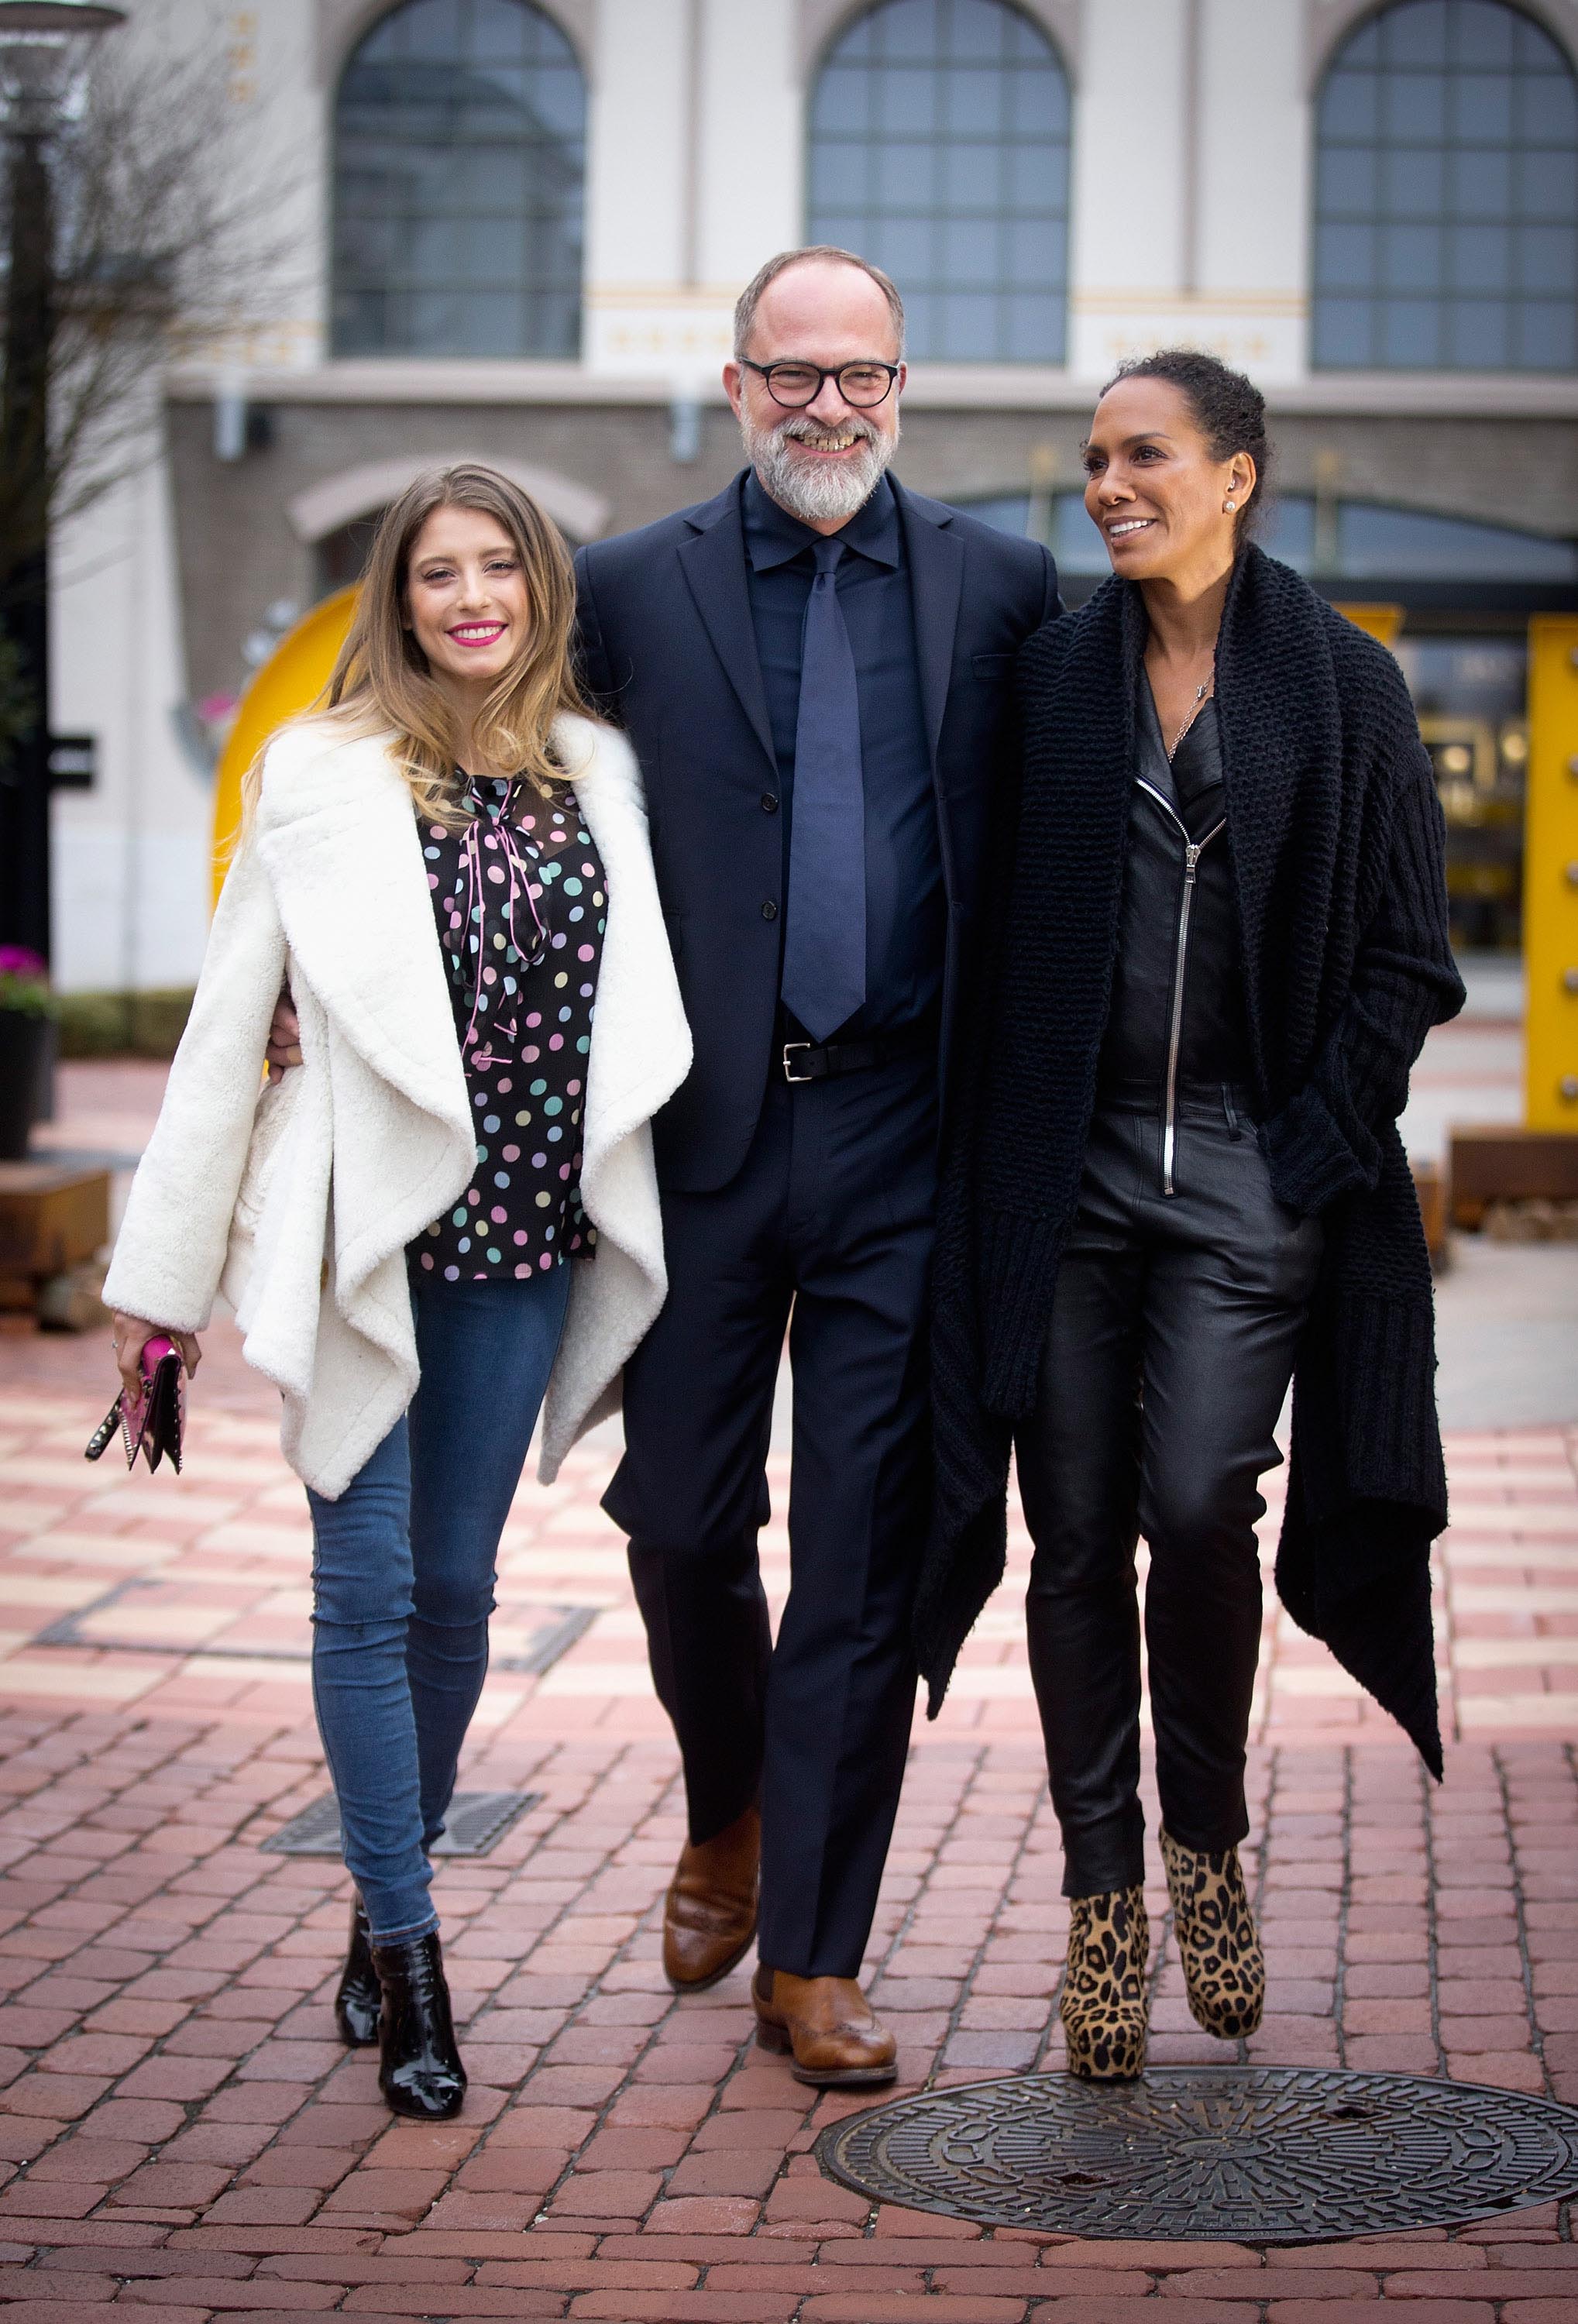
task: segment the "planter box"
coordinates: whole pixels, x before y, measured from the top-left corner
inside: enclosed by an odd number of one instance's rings
[[[0,1161],[17,1161],[26,1156],[31,1128],[47,1107],[53,1055],[54,1028],[51,1019],[17,1010],[0,1008]]]

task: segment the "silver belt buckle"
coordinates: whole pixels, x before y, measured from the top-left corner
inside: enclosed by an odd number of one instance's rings
[[[801,1051],[809,1053],[814,1045],[808,1041],[785,1042],[782,1047],[781,1062],[785,1081],[791,1086],[807,1085],[817,1077],[809,1074],[797,1074],[791,1068],[791,1053]]]

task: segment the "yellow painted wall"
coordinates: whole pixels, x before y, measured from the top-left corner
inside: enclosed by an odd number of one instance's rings
[[[1529,751],[1525,826],[1524,950],[1526,978],[1526,1123],[1530,1129],[1578,1131],[1578,615],[1536,615],[1529,625]]]
[[[217,901],[240,820],[242,779],[257,754],[281,724],[310,706],[325,688],[350,623],[357,591],[354,586],[340,590],[313,607],[285,636],[246,687],[217,770],[211,892]]]

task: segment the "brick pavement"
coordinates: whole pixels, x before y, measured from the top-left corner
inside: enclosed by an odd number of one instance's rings
[[[87,1469],[79,1447],[110,1393],[103,1344],[0,1336],[0,2301],[43,2324],[122,2306],[157,2324],[337,2313],[365,2319],[572,2317],[632,2324],[880,2324],[923,2299],[941,2324],[1119,2324],[1149,2301],[1184,2324],[1348,2324],[1397,2301],[1430,2324],[1578,2324],[1578,2251],[1566,2206],[1516,2213],[1476,2227],[1270,2254],[1243,2246],[1093,2242],[997,2230],[865,2202],[823,2179],[808,2149],[849,2100],[807,2092],[752,2044],[744,1970],[706,1997],[678,2003],[657,1974],[656,1909],[681,1835],[674,1749],[647,1682],[618,1539],[595,1508],[611,1447],[593,1443],[551,1494],[524,1484],[504,1544],[495,1656],[463,1780],[544,1795],[486,1858],[446,1862],[438,1882],[473,2089],[461,2119],[435,2130],[392,2123],[377,2098],[372,2060],[337,2048],[328,2015],[347,1888],[333,1863],[262,1853],[259,1843],[324,1787],[306,1680],[307,1522],[261,1389],[218,1329],[199,1381],[185,1479]],[[1271,2013],[1244,2057],[1451,2075],[1578,2101],[1578,1432],[1548,1429],[1453,1438],[1453,1526],[1437,1563],[1449,1777],[1439,1791],[1326,1655],[1269,1611],[1254,1732],[1252,1869],[1269,1946]],[[1059,2066],[1055,2000],[1066,1920],[1012,1584],[973,1639],[943,1720],[917,1726],[912,1766],[866,1973],[901,2040],[901,2086]],[[1158,1888],[1154,2057],[1181,2062],[1225,2055],[1190,2024]],[[114,1069],[97,1069],[66,1141],[119,1148],[138,1135]],[[576,1608],[586,1627],[544,1674],[512,1668]],[[775,1594],[787,1578],[780,1462],[766,1563]]]
[[[1444,2324],[1570,2324],[1578,2315],[1578,2255],[1568,2218],[1550,2207],[1465,2230],[1297,2251],[1057,2240],[868,2205],[823,2179],[807,2149],[846,2101],[807,2092],[751,2043],[743,1969],[709,1996],[678,2003],[657,1974],[656,1906],[680,1837],[674,1750],[647,1683],[617,1537],[595,1508],[608,1448],[577,1454],[563,1489],[522,1486],[506,1538],[495,1651],[506,1665],[573,1607],[593,1618],[573,1648],[540,1676],[494,1665],[465,1779],[544,1794],[489,1858],[446,1863],[438,1885],[474,2088],[462,2119],[439,2130],[392,2124],[377,2099],[372,2060],[337,2048],[327,2006],[345,1923],[346,1881],[333,1863],[261,1853],[258,1843],[323,1787],[306,1682],[306,1518],[257,1388],[219,1330],[196,1400],[184,1479],[87,1469],[79,1447],[106,1395],[102,1346],[0,1339],[0,1854],[1,2074],[0,2302],[52,2323],[114,2303],[170,2323],[332,2311],[364,2318],[568,2317],[683,2324],[878,2324],[919,2298],[949,2324],[1009,2324],[1055,2314],[1104,2324],[1165,2300],[1182,2324],[1332,2324],[1394,2299]],[[1440,1560],[1444,1674],[1453,1737],[1440,1792],[1318,1649],[1269,1617],[1253,1766],[1256,1877],[1271,1963],[1271,2012],[1247,2057],[1443,2073],[1578,2100],[1578,1439],[1555,1430],[1453,1440],[1455,1523]],[[1054,1994],[1066,1923],[1012,1589],[995,1601],[942,1721],[917,1729],[915,1756],[867,1973],[900,2035],[903,2083],[1059,2066]],[[1174,1951],[1164,1946],[1153,2021],[1158,2061],[1221,2056],[1188,2021]],[[782,1588],[787,1546],[778,1516],[766,1541],[770,1583]]]

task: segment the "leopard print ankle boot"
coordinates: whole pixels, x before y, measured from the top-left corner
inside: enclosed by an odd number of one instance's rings
[[[1181,1846],[1164,1828],[1159,1836],[1191,2013],[1202,2029],[1226,2041],[1247,2037],[1260,2028],[1264,2006],[1266,1978],[1264,1957],[1247,1895],[1236,1848],[1209,1854]]]
[[[1146,1973],[1149,1953],[1149,1924],[1140,1886],[1072,1899],[1066,1974],[1060,2006],[1070,2072],[1082,2079],[1100,2080],[1131,2079],[1142,2072],[1147,2034]]]

